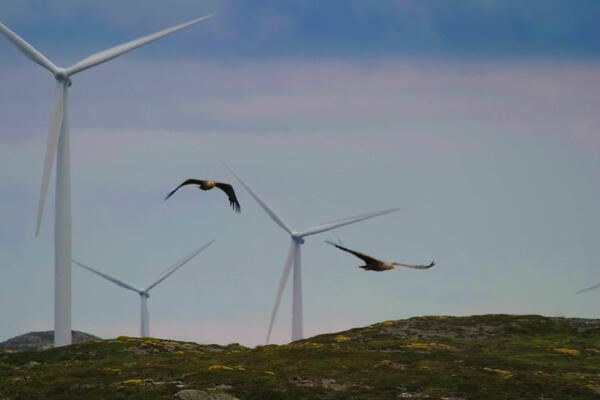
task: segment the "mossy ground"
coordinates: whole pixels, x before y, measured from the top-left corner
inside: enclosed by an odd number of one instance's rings
[[[0,354],[0,399],[172,399],[174,393],[184,388],[224,391],[242,399],[394,399],[401,398],[424,399],[504,399],[567,400],[600,399],[600,321],[532,316],[484,315],[468,317],[427,317],[385,322],[338,333],[322,335],[285,345],[260,346],[251,349],[235,344],[227,346],[205,345],[148,338],[119,337],[113,340],[99,340],[50,350]]]

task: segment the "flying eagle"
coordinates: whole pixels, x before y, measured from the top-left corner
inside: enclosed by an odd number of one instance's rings
[[[194,184],[199,186],[197,187],[204,191],[210,190],[215,187],[217,187],[226,193],[231,206],[236,212],[240,213],[240,205],[235,194],[233,187],[229,183],[216,182],[212,180],[187,179],[182,183],[178,186],[165,197],[165,201],[170,197],[180,188],[186,185]]]
[[[381,261],[363,253],[351,250],[335,243],[331,241],[325,241],[325,242],[338,248],[344,251],[348,252],[365,261],[366,265],[360,266],[358,267],[365,270],[378,271],[383,271],[390,270],[395,268],[395,266],[400,266],[417,269],[427,269],[432,267],[436,264],[432,261],[429,265],[414,265],[398,263],[392,263]]]

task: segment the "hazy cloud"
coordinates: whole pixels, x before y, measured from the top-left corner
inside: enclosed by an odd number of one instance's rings
[[[565,137],[585,145],[600,147],[600,143],[592,128],[600,123],[596,111],[600,106],[600,64],[568,62],[555,63],[529,62],[458,62],[424,61],[344,62],[338,61],[245,63],[241,65],[196,61],[143,64],[126,57],[76,76],[71,91],[71,126],[75,132],[79,129],[100,129],[206,132],[237,132],[243,134],[343,133],[347,135],[385,135],[389,138],[415,136],[414,132],[452,127],[484,127],[481,136],[497,125],[505,126],[504,135],[536,135]],[[54,89],[51,77],[39,68],[15,68],[0,78],[0,84],[7,90],[0,92],[0,99],[5,105],[0,111],[0,126],[5,127],[0,143],[27,140],[30,134],[45,136]],[[31,61],[22,59],[23,66],[30,66]],[[20,125],[19,133],[8,127]]]

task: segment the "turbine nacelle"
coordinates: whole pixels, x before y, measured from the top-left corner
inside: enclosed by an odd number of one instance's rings
[[[65,82],[66,86],[71,86],[72,84],[71,80],[69,78],[69,74],[67,69],[63,68],[59,68],[54,72],[54,76],[56,80],[60,82]]]
[[[144,290],[139,290],[140,297],[141,296],[147,298],[151,297],[150,296],[149,292],[148,292]]]
[[[64,81],[64,80],[68,79],[68,73],[66,69],[64,68],[60,68],[54,74],[56,79],[60,81]]]
[[[304,244],[305,242],[305,241],[301,235],[296,232],[295,232],[291,234],[291,239],[296,243],[300,244]]]

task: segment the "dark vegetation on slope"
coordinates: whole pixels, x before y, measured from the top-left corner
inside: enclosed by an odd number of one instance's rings
[[[122,337],[112,340],[96,340],[61,348],[32,352],[12,352],[0,354],[0,399],[172,399],[174,394],[183,389],[199,389],[211,392],[225,392],[242,399],[435,399],[458,400],[505,399],[566,400],[600,399],[600,320],[560,318],[536,316],[483,315],[468,317],[425,317],[380,323],[339,333],[321,335],[286,345],[259,346],[251,349],[235,344],[226,346],[198,344],[155,339]]]

